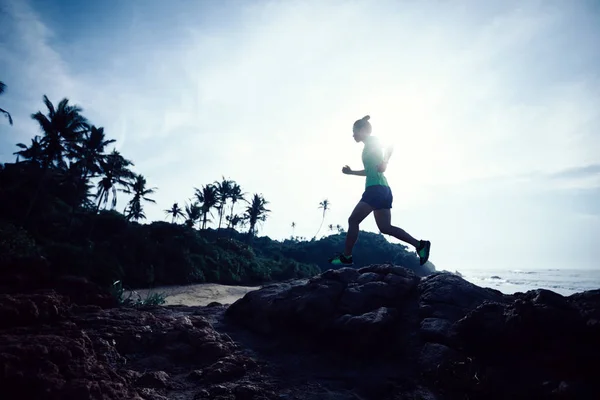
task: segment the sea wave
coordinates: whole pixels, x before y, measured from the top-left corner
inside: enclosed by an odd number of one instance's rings
[[[464,278],[478,286],[494,288],[508,294],[519,292],[526,292],[530,290],[543,289],[547,289],[563,295],[569,295],[580,292],[598,289],[600,289],[600,271],[566,270],[537,270],[537,271],[518,269],[500,271],[500,270],[493,271],[477,270],[467,271],[463,271]]]

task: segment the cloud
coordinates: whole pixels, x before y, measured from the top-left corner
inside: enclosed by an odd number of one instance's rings
[[[370,113],[375,133],[396,145],[387,174],[395,195],[394,214],[413,229],[451,243],[441,254],[451,254],[465,236],[490,252],[499,251],[497,243],[512,243],[511,231],[522,217],[532,228],[518,232],[518,241],[537,234],[539,249],[548,248],[547,220],[560,221],[565,237],[577,230],[576,215],[589,212],[588,204],[598,186],[597,150],[600,146],[600,81],[594,74],[600,62],[600,30],[591,12],[581,3],[544,4],[515,2],[459,4],[432,2],[310,2],[302,1],[236,3],[236,7],[175,3],[167,8],[159,2],[113,9],[115,25],[81,27],[81,36],[94,39],[65,38],[52,31],[48,15],[22,1],[4,0],[0,23],[0,43],[0,64],[7,65],[9,90],[0,100],[15,116],[15,128],[1,126],[0,151],[5,157],[18,141],[27,141],[37,129],[28,114],[44,108],[40,98],[45,92],[55,103],[65,96],[84,107],[87,118],[105,130],[125,156],[134,161],[136,171],[145,175],[150,186],[157,186],[156,205],[146,205],[149,219],[164,219],[163,210],[177,200],[182,204],[193,195],[193,188],[227,176],[239,182],[247,193],[264,193],[273,211],[262,232],[280,238],[291,234],[291,221],[297,222],[296,234],[312,237],[321,221],[318,203],[327,197],[333,204],[324,224],[346,224],[348,216],[363,191],[364,181],[340,174],[345,163],[359,169],[361,146],[351,140],[351,124],[358,118]],[[567,211],[549,192],[575,196],[581,207]],[[377,230],[370,217],[363,229]]]

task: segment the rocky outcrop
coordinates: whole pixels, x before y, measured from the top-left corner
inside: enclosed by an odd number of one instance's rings
[[[471,284],[456,274],[437,273],[422,278],[405,268],[389,265],[375,265],[359,269],[345,268],[325,272],[310,279],[276,283],[251,292],[228,307],[215,303],[205,307],[176,306],[136,308],[116,307],[114,299],[93,284],[78,278],[53,279],[55,288],[26,293],[0,293],[0,391],[3,399],[36,399],[237,400],[292,399],[300,400],[401,399],[600,399],[600,386],[595,365],[600,357],[600,289],[565,297],[544,289],[508,295]]]
[[[260,373],[261,366],[241,350],[228,336],[215,331],[200,307],[159,307],[143,310],[120,308],[103,309],[97,305],[75,305],[66,297],[52,291],[41,294],[0,295],[0,385],[3,399],[170,399],[215,399],[217,391],[223,399],[254,398],[248,393],[254,393],[266,399],[275,398],[268,379]],[[246,394],[237,397],[233,392]]]
[[[600,387],[597,381],[597,361],[600,357],[600,326],[597,318],[600,311],[600,289],[566,297],[548,290],[540,289],[515,296],[514,301],[506,303],[486,301],[457,322],[455,330],[457,346],[464,354],[477,362],[476,371],[482,391],[494,393],[502,398],[508,398],[515,393],[532,398],[552,397],[582,399],[599,397]]]
[[[378,354],[388,356],[392,353],[404,352],[411,344],[417,328],[416,310],[417,306],[416,296],[419,279],[411,270],[389,265],[376,265],[359,269],[345,268],[327,271],[307,281],[274,284],[249,293],[228,308],[226,315],[256,332],[269,335],[292,335],[297,340],[313,339],[314,343],[326,349],[340,348],[348,352],[362,353],[372,357]],[[387,344],[384,346],[372,346],[374,342]]]
[[[344,355],[367,356],[370,363],[378,363],[386,356],[419,372],[413,378],[425,383],[442,398],[456,399],[527,398],[593,398],[600,395],[594,364],[600,355],[600,290],[565,297],[545,289],[507,296],[496,290],[478,287],[455,274],[437,273],[420,279],[407,269],[389,265],[376,265],[357,270],[349,268],[328,271],[307,281],[277,284],[250,293],[230,306],[225,314],[232,320],[255,332],[272,337],[299,337],[316,342],[311,350],[343,349]]]

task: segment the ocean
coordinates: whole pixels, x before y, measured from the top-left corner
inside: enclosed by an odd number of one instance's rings
[[[511,294],[517,292],[524,292],[540,288],[550,290],[565,296],[579,292],[596,289],[600,289],[600,270],[547,269],[529,269],[485,270],[479,269],[477,270],[461,270],[457,271],[468,281],[479,286],[493,288],[507,294]]]

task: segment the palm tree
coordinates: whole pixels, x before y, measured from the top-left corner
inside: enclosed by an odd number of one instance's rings
[[[11,126],[13,125],[13,121],[11,116],[10,113],[5,110],[1,108],[0,109],[0,113],[4,114],[7,118]],[[0,81],[0,94],[4,93],[5,89],[6,89],[6,85],[4,82]]]
[[[338,225],[337,223],[336,228],[339,234],[340,232],[340,234],[344,233],[344,229],[339,223]]]
[[[75,143],[70,150],[68,156],[77,161],[77,164],[81,166],[83,179],[94,176],[100,172],[100,165],[106,158],[105,150],[106,146],[115,142],[114,138],[106,140],[103,126],[99,128],[95,126],[90,126],[84,133],[79,143]]]
[[[231,228],[234,229],[238,226],[238,225],[243,226],[245,222],[243,216],[242,216],[235,214],[236,215],[225,217],[227,218]]]
[[[131,184],[130,180],[134,178],[134,173],[127,168],[134,165],[131,161],[126,159],[115,148],[100,164],[100,175],[102,178],[97,185],[97,192],[96,197],[98,201],[96,211],[98,213],[101,204],[107,205],[110,192],[113,196],[111,206],[112,208],[116,207],[117,199],[117,185],[121,186],[127,190]]]
[[[12,153],[15,155],[22,157],[26,163],[34,164],[41,167],[44,155],[43,147],[41,142],[41,138],[38,134],[31,140],[31,144],[28,148],[24,143],[18,143],[17,146],[23,150]]]
[[[292,237],[293,239],[294,235],[296,224],[295,222],[292,222],[291,226],[292,228]]]
[[[206,229],[208,214],[210,214],[211,209],[216,205],[218,201],[216,188],[213,185],[209,184],[207,185],[203,185],[202,190],[195,188],[195,194],[196,198],[201,205],[201,209],[203,218],[202,229]]]
[[[244,217],[236,214],[232,216],[226,216],[227,222],[228,220],[228,225],[230,228],[230,238],[233,234],[233,232],[238,225],[242,227],[245,225],[245,221]]]
[[[170,215],[172,218],[172,223],[175,223],[176,220],[181,217],[181,218],[185,218],[183,211],[179,206],[177,202],[176,203],[175,202],[171,208],[172,209],[168,209],[164,210],[164,211],[166,215]]]
[[[217,209],[219,216],[218,230],[220,230],[221,225],[222,221],[223,211],[227,201],[229,199],[232,188],[232,181],[226,180],[223,176],[221,182],[214,181],[214,185],[216,192],[217,203],[215,204],[215,208]]]
[[[327,198],[321,202],[320,201],[319,206],[320,210],[322,207],[323,211],[323,215],[321,223],[319,229],[315,235],[315,239],[320,230],[324,221],[325,215],[327,211],[328,210],[329,210],[330,203]]]
[[[244,216],[244,219],[249,223],[249,229],[248,233],[251,238],[255,236],[256,230],[256,226],[259,221],[266,221],[267,213],[271,211],[265,208],[265,206],[270,203],[261,196],[263,195],[255,194],[254,195],[251,202],[246,202],[250,205],[246,209]]]
[[[231,201],[231,206],[229,222],[233,221],[233,213],[235,204],[239,201],[244,201],[245,199],[245,193],[242,193],[241,187],[236,183],[232,181],[232,185],[231,190],[229,194],[229,198]],[[231,228],[235,229],[235,226],[231,226],[231,223],[230,225]]]
[[[136,174],[132,185],[125,188],[123,192],[130,194],[133,193],[133,197],[128,204],[128,208],[129,210],[126,216],[128,220],[132,219],[136,221],[140,219],[145,219],[141,202],[142,200],[154,203],[156,201],[146,196],[155,193],[157,188],[146,188],[147,183],[145,177],[140,174]]]
[[[70,218],[72,219],[78,206],[90,206],[94,204],[89,199],[92,186],[87,179],[82,178],[79,165],[71,162],[66,169],[58,169],[56,175],[60,190],[59,195],[71,208]]]
[[[40,142],[43,154],[42,159],[42,167],[43,171],[40,177],[36,190],[29,203],[28,208],[24,217],[27,221],[37,199],[42,186],[47,177],[47,171],[52,166],[56,166],[62,169],[68,168],[64,158],[65,153],[76,143],[81,136],[87,125],[87,120],[79,113],[83,110],[79,107],[68,104],[68,99],[62,99],[56,109],[44,94],[43,98],[45,104],[48,109],[48,115],[46,116],[39,111],[31,116],[40,126],[43,136]]]
[[[31,115],[32,119],[37,121],[43,133],[42,143],[44,147],[45,159],[46,166],[55,165],[59,167],[66,167],[64,156],[70,154],[74,146],[82,137],[88,125],[87,120],[81,115],[82,109],[76,105],[69,105],[67,97],[60,101],[56,109],[45,94],[43,98],[48,111],[47,117],[39,111]]]
[[[186,219],[185,222],[186,226],[192,228],[196,222],[201,219],[202,213],[200,205],[196,202],[190,204],[186,204],[185,209],[185,215]]]
[[[330,231],[334,231],[334,227],[333,224],[329,224],[329,226],[328,227]]]

